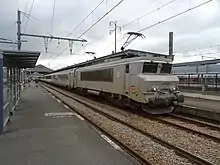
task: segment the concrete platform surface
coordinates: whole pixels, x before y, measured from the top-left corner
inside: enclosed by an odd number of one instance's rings
[[[11,121],[8,125],[5,133],[0,138],[0,164],[5,165],[123,165],[140,164],[128,155],[114,148],[108,143],[93,129],[85,121],[81,120],[75,116],[53,116],[47,113],[70,112],[70,110],[66,108],[48,93],[47,91],[40,87],[36,87],[32,85],[31,87],[26,87],[22,93],[21,101]]]
[[[183,106],[179,106],[176,110],[177,114],[178,112],[191,115],[208,119],[215,121],[220,122],[220,101],[216,101],[212,100],[202,99],[186,97],[184,102],[185,103],[179,104]]]
[[[220,113],[220,101],[210,100],[205,99],[193,98],[187,97],[182,105],[190,106],[196,108],[204,110],[216,112]]]
[[[220,96],[216,95],[208,94],[197,93],[189,92],[182,92],[184,96],[194,98],[202,99],[207,100],[220,101]]]

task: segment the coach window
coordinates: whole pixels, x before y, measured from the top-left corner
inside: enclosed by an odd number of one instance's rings
[[[126,73],[129,73],[129,64],[126,64]]]
[[[146,73],[156,73],[157,72],[158,64],[159,63],[155,63],[145,62],[143,66],[143,71],[141,72]]]

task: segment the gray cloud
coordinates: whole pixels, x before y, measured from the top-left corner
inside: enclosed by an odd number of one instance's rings
[[[220,13],[220,2],[217,0],[212,0],[214,1],[200,8],[142,32],[147,37],[146,40],[138,39],[128,47],[131,48],[166,53],[168,49],[168,33],[172,30],[174,33],[174,45],[176,51],[182,51],[188,49],[192,49],[196,47],[201,47],[219,43],[220,28],[220,23],[219,19]],[[110,29],[109,24],[109,20],[117,20],[119,25],[123,25],[136,18],[170,1],[171,0],[165,0],[161,1],[157,0],[138,0],[137,2],[126,0],[110,14],[93,28],[88,33],[82,37],[93,43],[83,48],[80,43],[74,45],[73,50],[77,54],[83,53],[84,49],[98,52],[96,56],[102,56],[110,53],[114,45],[109,39],[113,39],[113,37],[108,34]],[[56,7],[52,34],[54,35],[66,37],[81,21],[101,0],[95,0],[91,1],[87,0],[56,0]],[[44,34],[51,34],[51,24],[53,0],[35,0],[31,15],[33,15],[36,19],[30,19],[26,28],[25,32],[29,33]],[[26,0],[9,0],[5,1],[1,1],[0,20],[1,24],[0,29],[0,37],[5,37],[16,40],[16,10],[19,8],[24,11]],[[125,28],[117,35],[120,36],[127,31],[135,31],[153,24],[175,14],[188,8],[189,6],[188,1],[182,0],[177,0],[176,2],[152,14]],[[120,0],[111,0],[104,3],[69,37],[77,37],[103,15],[108,10],[114,6]],[[45,54],[43,53],[40,59],[43,63],[49,59],[53,59],[54,65],[52,66],[61,66],[62,65],[55,58],[57,53],[61,52],[64,48],[68,46],[68,42],[61,41],[59,45],[57,41],[52,40],[49,47],[49,52],[51,53]],[[23,37],[23,38],[29,41],[21,46],[23,50],[35,50],[45,52],[43,39]],[[60,56],[67,58],[67,61],[70,58],[69,49]],[[193,0],[191,6],[204,2],[206,0]],[[11,47],[1,44],[0,48],[11,49]],[[118,48],[123,44],[124,40],[118,40]],[[32,1],[29,0],[27,13],[29,11]],[[65,66],[65,60],[60,60],[63,62],[62,67]],[[77,56],[74,58],[79,61],[80,57]],[[103,37],[101,40],[93,41],[97,39]],[[23,22],[23,26],[25,24],[26,18]]]

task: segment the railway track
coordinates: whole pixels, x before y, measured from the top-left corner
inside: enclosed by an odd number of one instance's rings
[[[63,90],[57,89],[48,85],[45,85],[50,89],[55,91],[66,97],[70,98],[91,109],[97,113],[100,114],[105,117],[128,127],[148,137],[154,141],[172,150],[173,150],[179,155],[186,158],[192,162],[196,163],[197,164],[210,165],[214,165],[211,162],[199,156],[187,151],[168,142],[154,135],[136,127],[128,122],[126,122],[109,114],[102,111],[88,103],[85,102],[87,101],[84,101],[73,96],[69,93]],[[122,143],[110,135],[106,131],[102,130],[103,131],[121,146],[131,154],[134,156],[144,164],[152,164],[149,162],[145,160],[147,159],[145,159],[130,149],[122,144]]]
[[[142,156],[138,154],[128,147],[126,145],[116,138],[112,136],[105,129],[103,129],[97,125],[91,120],[87,117],[78,111],[73,107],[65,103],[65,104],[78,114],[82,116],[84,116],[82,117],[93,126],[98,130],[103,133],[109,137],[117,144],[126,151],[132,156],[140,162],[141,164],[146,165],[153,165],[153,164],[149,162]],[[46,88],[45,87],[45,86],[53,90],[58,92],[67,97],[69,97],[69,96],[53,88],[52,87],[45,84],[44,83],[43,88],[44,88],[51,93],[52,93],[51,91]],[[56,96],[56,97],[60,99],[60,98]]]
[[[203,137],[208,138],[218,143],[220,143],[220,132],[220,128],[217,126],[212,125],[208,123],[205,123],[201,122],[188,118],[187,118],[173,114],[168,115],[170,116],[164,117],[159,117],[149,116],[150,119],[156,120],[162,123],[164,123],[168,125],[173,126],[178,128],[192,133],[197,134]],[[216,135],[212,135],[212,132],[215,132]],[[203,128],[209,128],[207,129],[203,131]],[[207,133],[207,130],[211,130],[209,131]],[[219,135],[219,136],[215,136],[218,135]]]
[[[206,122],[191,118],[180,115],[174,114],[169,114],[169,116],[179,119],[179,120],[188,121],[194,124],[203,126],[204,127],[209,127],[214,130],[219,130],[220,132],[220,125],[218,125]]]

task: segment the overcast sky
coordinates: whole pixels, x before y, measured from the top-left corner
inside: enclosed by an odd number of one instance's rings
[[[84,53],[88,51],[96,52],[96,56],[100,57],[111,53],[114,49],[114,35],[109,35],[110,26],[108,21],[117,21],[118,25],[122,27],[120,32],[117,33],[117,52],[124,43],[123,35],[129,31],[137,31],[150,26],[158,22],[203,3],[209,0],[128,0],[124,0],[120,5],[85,34],[81,37],[89,41],[83,45],[80,43],[73,43],[73,54],[70,53],[68,49],[58,56],[56,56],[70,44],[66,41],[52,40],[49,45],[47,54],[45,51],[44,40],[39,38],[21,37],[29,42],[22,44],[22,50],[42,51],[38,64],[42,64],[53,69],[56,69],[94,58]],[[22,32],[28,33],[77,38],[87,29],[113,7],[121,0],[105,0],[78,28],[74,28],[103,0],[55,0],[54,20],[52,21],[53,6],[54,0],[33,0],[20,0],[0,0],[0,37],[7,38],[16,41],[16,21],[17,17],[16,12],[18,9],[24,12],[28,13],[32,16],[29,20],[22,16]],[[140,50],[164,53],[168,53],[168,34],[170,31],[174,32],[174,53],[176,51],[175,62],[199,60],[206,59],[219,58],[220,47],[216,46],[208,47],[211,45],[216,45],[220,44],[220,0],[212,0],[212,1],[196,9],[153,27],[140,32],[145,35],[146,39],[137,38],[127,49],[140,49]],[[5,44],[0,44],[0,49],[13,49],[13,47]],[[138,20],[127,26],[123,26],[134,20]],[[146,14],[158,8],[160,9],[150,14]],[[168,3],[167,7],[159,8]],[[180,52],[185,54],[178,54]]]

